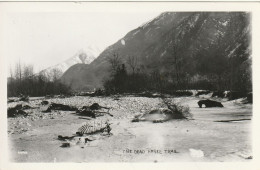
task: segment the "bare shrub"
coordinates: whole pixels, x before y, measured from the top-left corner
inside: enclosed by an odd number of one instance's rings
[[[167,107],[167,108],[173,112],[174,118],[175,119],[191,119],[192,117],[192,113],[191,115],[189,106],[184,106],[179,103],[176,102],[170,99],[165,99],[164,97],[163,102]]]

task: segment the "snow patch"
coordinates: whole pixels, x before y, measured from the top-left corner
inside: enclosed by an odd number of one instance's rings
[[[121,41],[121,44],[125,46],[125,40],[123,38]]]
[[[189,149],[191,157],[197,158],[201,158],[204,157],[204,152],[200,150],[196,150],[191,148],[192,149]]]
[[[200,15],[196,15],[194,19],[194,23],[195,22],[198,20],[199,16]]]
[[[64,73],[65,71],[73,65],[80,63],[89,64],[101,53],[101,50],[98,48],[92,45],[93,46],[89,46],[85,49],[82,49],[80,50],[74,55],[70,58],[60,63],[47,68],[41,71],[42,72],[48,74],[54,69],[57,69]]]
[[[237,45],[228,55],[229,58],[236,50],[238,48],[242,45],[241,44],[237,44]]]
[[[144,34],[147,35],[151,30],[151,28],[149,28],[149,30]]]
[[[164,50],[164,52],[160,55],[161,57],[165,55],[166,54],[166,50]]]
[[[139,30],[138,30],[134,33],[132,34],[135,35],[141,31]]]
[[[223,26],[227,26],[228,22],[229,21],[226,21],[222,23]]]

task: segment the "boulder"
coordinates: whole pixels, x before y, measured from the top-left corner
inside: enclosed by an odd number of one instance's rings
[[[98,103],[93,103],[89,108],[92,110],[98,110],[102,108]]]
[[[47,101],[42,101],[41,104],[44,105],[48,105],[50,103]]]
[[[221,103],[221,102],[214,101],[210,100],[206,99],[208,100],[200,100],[198,103],[199,107],[202,108],[202,105],[205,105],[205,107],[224,107]]]

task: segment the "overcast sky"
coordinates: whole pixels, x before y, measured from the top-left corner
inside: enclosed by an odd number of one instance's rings
[[[34,12],[15,12],[8,13],[4,21],[4,41],[5,57],[7,58],[8,66],[13,66],[20,59],[21,63],[28,64],[33,64],[35,71],[37,71],[59,63],[71,57],[81,49],[85,49],[89,46],[97,47],[102,50],[114,43],[121,38],[127,33],[160,14],[162,12],[140,12],[132,11],[122,12],[124,11],[108,12],[97,11],[85,12],[82,11],[78,12]]]

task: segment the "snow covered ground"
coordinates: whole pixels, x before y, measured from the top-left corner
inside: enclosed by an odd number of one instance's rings
[[[38,108],[27,110],[31,114],[26,118],[8,118],[8,130],[9,148],[11,155],[10,160],[16,162],[164,162],[197,161],[209,162],[216,161],[249,161],[252,157],[251,123],[252,113],[252,104],[241,104],[241,100],[230,101],[218,99],[224,106],[224,108],[198,108],[197,102],[203,97],[182,97],[171,99],[183,105],[188,105],[193,116],[193,120],[173,120],[163,123],[141,122],[131,122],[135,115],[141,114],[162,107],[162,99],[158,98],[137,97],[131,96],[103,97],[90,97],[76,96],[68,98],[60,98],[46,99],[50,102],[66,104],[79,107],[84,106],[88,106],[94,103],[99,103],[101,106],[110,107],[110,112],[114,117],[107,115],[97,118],[96,121],[110,121],[113,135],[108,136],[100,134],[90,135],[88,137],[93,140],[83,145],[77,145],[66,148],[59,147],[64,143],[57,139],[58,135],[67,136],[72,136],[77,130],[82,125],[89,120],[83,118],[77,115],[72,111],[53,111],[50,113],[42,113],[47,107],[39,104],[44,99],[36,98],[30,101],[30,105]],[[8,108],[15,105],[18,103],[9,103]]]

